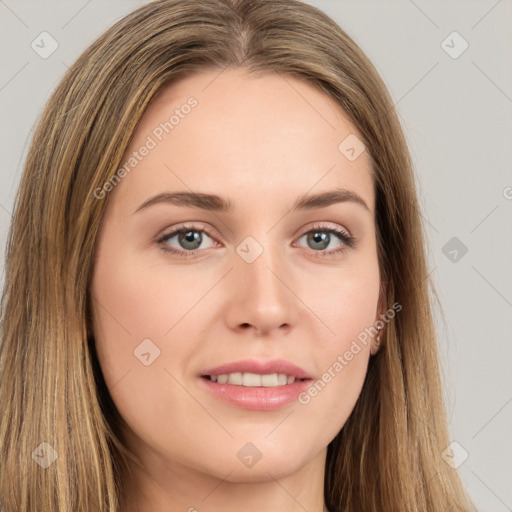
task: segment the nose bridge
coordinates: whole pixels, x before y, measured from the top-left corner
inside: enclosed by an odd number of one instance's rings
[[[271,237],[258,237],[261,242],[249,235],[237,248],[237,252],[239,259],[237,266],[242,278],[249,289],[248,291],[257,295],[266,295],[267,299],[285,299],[286,297],[283,283],[277,276],[283,266],[281,262],[284,256],[280,247],[271,243]]]
[[[235,267],[235,280],[238,292],[233,295],[235,298],[234,309],[237,324],[250,324],[260,330],[267,330],[278,327],[284,324],[291,324],[295,322],[295,314],[294,296],[286,284],[290,281],[291,276],[287,269],[284,252],[280,246],[276,244],[272,246],[271,237],[260,236],[258,241],[255,237],[249,236],[236,247],[237,256]]]

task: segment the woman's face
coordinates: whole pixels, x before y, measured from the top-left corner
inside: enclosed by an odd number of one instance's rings
[[[327,446],[346,422],[361,391],[370,354],[370,343],[361,336],[378,318],[379,277],[374,218],[374,194],[368,155],[348,117],[324,94],[296,79],[275,74],[250,75],[244,70],[198,72],[165,89],[147,109],[127,151],[115,185],[106,185],[96,197],[110,201],[99,232],[91,290],[96,346],[100,365],[113,401],[130,429],[125,433],[131,447],[146,464],[154,479],[186,470],[233,481],[256,481],[290,474],[309,464],[324,465]]]

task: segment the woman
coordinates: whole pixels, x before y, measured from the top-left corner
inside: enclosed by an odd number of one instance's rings
[[[354,42],[326,14],[295,0],[156,0],[125,17],[94,42],[72,66],[49,101],[34,136],[19,189],[7,248],[0,363],[1,457],[0,503],[3,511],[123,511],[228,510],[388,511],[468,511],[471,505],[454,470],[440,456],[449,445],[430,302],[431,292],[411,161],[391,99],[375,69]]]

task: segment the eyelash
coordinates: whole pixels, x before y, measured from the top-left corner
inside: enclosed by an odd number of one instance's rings
[[[343,244],[340,248],[329,251],[320,251],[310,250],[322,257],[328,257],[345,252],[346,248],[354,248],[358,240],[341,228],[328,226],[320,223],[314,226],[310,229],[302,234],[299,238],[301,238],[305,235],[312,232],[324,232],[337,235],[340,240]],[[182,251],[169,247],[165,242],[182,231],[192,231],[203,232],[213,239],[214,237],[205,226],[201,226],[188,224],[180,225],[171,232],[164,235],[156,240],[163,252],[167,254],[171,254],[190,258],[205,249],[197,249],[189,251]]]

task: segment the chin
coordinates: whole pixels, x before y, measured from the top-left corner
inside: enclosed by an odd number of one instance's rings
[[[273,458],[264,462],[262,458],[251,468],[244,467],[241,463],[233,465],[226,464],[226,472],[218,477],[234,483],[259,483],[281,479],[298,471],[303,465],[297,460],[283,460],[277,461]],[[225,476],[229,473],[228,477]]]
[[[306,447],[302,447],[303,452],[299,453],[296,447],[281,444],[265,445],[257,440],[253,445],[250,441],[245,443],[236,442],[236,449],[228,449],[222,454],[217,455],[213,460],[209,460],[208,468],[204,468],[204,458],[202,462],[204,471],[224,480],[235,483],[248,482],[264,482],[282,478],[292,474],[299,470],[315,457],[315,453],[311,446],[311,454],[309,458]]]

